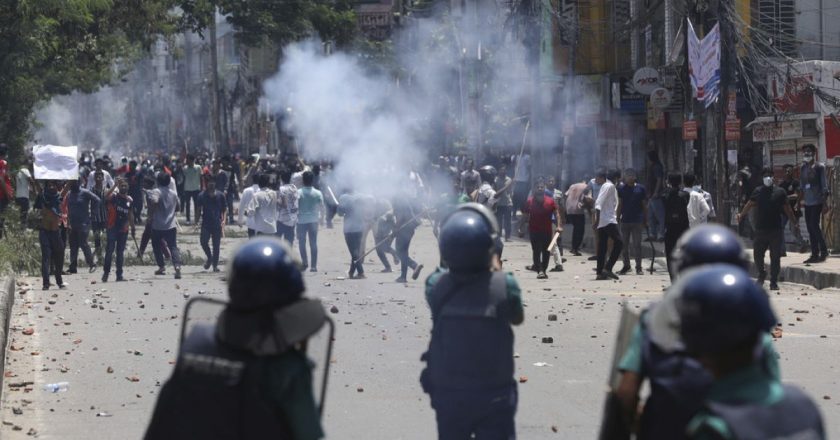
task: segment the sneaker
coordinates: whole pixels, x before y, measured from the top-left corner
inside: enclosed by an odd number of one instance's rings
[[[548,277],[546,273],[544,272],[539,272],[537,276],[537,279],[547,279]]]
[[[220,269],[216,266],[214,266],[213,269],[212,269],[214,273],[216,273],[220,272]]]
[[[534,265],[529,265],[525,267],[526,270],[531,271],[537,271]]]
[[[68,269],[68,270],[62,273],[62,275],[78,274],[76,269]]]
[[[384,268],[379,272],[382,273],[391,273],[393,272],[391,268],[389,267],[385,268]]]
[[[820,255],[817,262],[824,262],[826,261],[828,257],[828,253],[825,253]]]
[[[774,291],[778,291],[779,289],[779,285],[775,282],[771,282],[769,286],[769,290]]]
[[[620,275],[625,275],[630,272],[631,269],[630,266],[623,266],[621,270],[617,273]]]
[[[166,269],[162,267],[153,273],[156,275],[165,275],[166,270],[164,270]]]
[[[607,277],[615,280],[619,280],[620,279],[618,275],[609,270],[604,270],[602,273],[607,276]]]
[[[304,263],[303,265],[302,263],[301,272],[305,271],[309,266],[307,265],[309,264]]]
[[[809,264],[819,262],[819,257],[817,256],[812,255],[802,263],[807,264]]]
[[[117,282],[124,282],[127,280],[121,276],[117,276],[115,280]]]
[[[643,275],[644,273],[643,269],[641,267],[637,267],[636,270],[636,274],[639,275]]]
[[[45,284],[42,286],[42,290],[49,290],[50,286],[50,284]]]
[[[422,264],[418,264],[414,269],[412,275],[412,280],[417,280],[421,272],[424,267]]]
[[[95,272],[97,268],[96,264],[94,264],[89,267],[89,273],[93,273]]]
[[[310,271],[308,272],[315,273],[318,271],[316,267],[312,267],[308,270]]]
[[[582,256],[582,254],[577,250],[572,250],[571,253],[574,256]]]
[[[181,279],[181,273],[180,268],[176,268],[174,274],[174,279]]]
[[[591,261],[597,261],[597,256],[595,255],[591,256],[586,260]]]
[[[400,277],[396,279],[395,282],[400,283],[407,283],[407,279],[402,277]]]
[[[358,273],[360,274],[356,275],[355,279],[366,279],[366,277],[364,273]]]
[[[65,289],[70,285],[67,283],[62,283],[57,286],[61,289]]]
[[[562,264],[556,264],[551,270],[550,268],[550,272],[563,272],[564,270]]]
[[[107,273],[103,273],[101,280],[103,283],[108,281],[109,274]]]
[[[602,272],[598,274],[597,273],[596,280],[599,280],[597,281],[607,280],[611,279],[611,278],[607,276],[605,272]]]
[[[211,265],[211,261],[208,259],[203,266],[204,270],[206,270],[210,269]]]

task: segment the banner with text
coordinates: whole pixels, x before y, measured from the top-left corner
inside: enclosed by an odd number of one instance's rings
[[[703,39],[699,39],[690,20],[688,20],[688,46],[689,72],[695,98],[699,101],[703,102],[705,107],[709,107],[718,97],[720,93],[719,87],[720,79],[720,32],[719,25],[715,25]]]

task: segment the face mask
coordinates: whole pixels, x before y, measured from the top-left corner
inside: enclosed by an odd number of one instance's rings
[[[773,185],[773,178],[768,176],[763,178],[763,182],[766,187],[769,187]]]
[[[809,163],[813,161],[814,160],[814,156],[812,155],[805,155],[804,157],[804,161],[807,163]]]

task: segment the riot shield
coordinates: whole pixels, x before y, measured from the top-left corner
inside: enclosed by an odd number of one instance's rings
[[[625,422],[621,405],[617,397],[616,391],[621,378],[621,374],[618,369],[618,365],[629,345],[633,330],[639,320],[639,314],[629,309],[625,301],[622,306],[615,347],[609,372],[607,383],[608,389],[606,393],[601,425],[598,440],[626,440],[630,438],[629,428]]]

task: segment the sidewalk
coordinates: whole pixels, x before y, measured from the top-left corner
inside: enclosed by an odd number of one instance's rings
[[[787,243],[787,256],[781,259],[780,281],[802,284],[811,286],[818,289],[823,289],[832,287],[840,288],[840,255],[831,255],[824,263],[810,264],[803,264],[810,254],[796,252],[797,246],[791,243]],[[653,247],[655,254],[655,266],[656,271],[665,270],[665,263],[664,242],[654,242]],[[594,253],[595,247],[591,229],[588,229],[584,238],[583,251],[589,253]],[[643,268],[647,271],[650,266],[651,246],[649,242],[643,241],[642,252],[644,257]],[[752,276],[758,276],[752,261],[753,252],[750,240],[744,240],[750,260]],[[568,233],[564,233],[563,246],[568,249],[571,233],[571,228]],[[765,256],[765,266],[769,273],[769,250]],[[622,263],[620,259],[615,267],[620,268]]]

